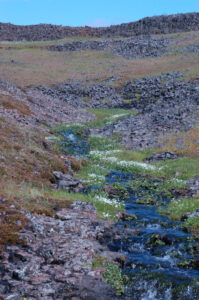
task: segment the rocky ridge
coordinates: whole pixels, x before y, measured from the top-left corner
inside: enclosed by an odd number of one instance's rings
[[[62,39],[67,37],[78,36],[103,37],[112,37],[117,36],[128,37],[141,35],[158,34],[165,34],[179,32],[192,31],[199,30],[199,13],[186,13],[188,14],[164,15],[145,18],[135,22],[127,23],[119,25],[114,25],[109,27],[99,28],[92,28],[87,26],[83,27],[55,26],[57,25],[44,24],[24,26],[19,26],[8,23],[0,23],[0,41],[36,41],[49,40]]]

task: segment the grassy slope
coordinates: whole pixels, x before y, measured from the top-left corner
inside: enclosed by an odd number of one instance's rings
[[[52,84],[68,79],[83,80],[99,80],[113,76],[121,77],[116,84],[120,84],[125,80],[143,76],[160,74],[162,72],[168,72],[178,70],[185,71],[185,78],[192,78],[197,77],[199,68],[199,56],[193,53],[183,54],[177,54],[175,50],[190,44],[196,44],[199,36],[198,32],[176,34],[168,35],[171,39],[173,50],[170,54],[155,58],[139,59],[128,60],[114,55],[108,51],[85,51],[68,53],[66,52],[51,52],[46,50],[43,46],[74,40],[70,39],[62,41],[22,43],[0,43],[0,76],[13,82],[20,85],[29,85]]]

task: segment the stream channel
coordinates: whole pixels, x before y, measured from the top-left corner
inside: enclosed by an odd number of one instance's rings
[[[136,216],[136,220],[126,221],[119,221],[114,225],[122,231],[130,229],[134,230],[135,234],[129,236],[121,234],[120,238],[116,240],[112,239],[107,239],[107,244],[110,250],[122,253],[126,255],[126,261],[122,270],[124,275],[127,275],[128,279],[123,296],[116,299],[155,300],[171,300],[175,299],[184,300],[199,300],[199,243],[193,239],[192,235],[182,230],[182,221],[173,221],[158,212],[157,206],[153,205],[145,205],[137,203],[139,196],[136,192],[127,188],[128,197],[125,201],[126,212]],[[90,151],[85,139],[78,138],[71,130],[66,130],[62,132],[64,139],[63,145],[66,150],[68,155],[83,157]],[[127,182],[135,178],[134,174],[128,174],[121,172],[110,170],[110,172],[106,177],[107,184],[118,183],[123,183],[124,187]],[[167,205],[170,200],[161,198]]]

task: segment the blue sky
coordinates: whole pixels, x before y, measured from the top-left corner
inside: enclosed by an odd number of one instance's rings
[[[0,0],[0,22],[9,22],[20,25],[36,24],[41,23],[48,23],[60,25],[81,26],[87,25],[92,26],[107,26],[107,25],[123,23],[137,20],[144,17],[165,14],[181,13],[190,12],[199,12],[199,0],[96,0],[98,1],[92,0]]]

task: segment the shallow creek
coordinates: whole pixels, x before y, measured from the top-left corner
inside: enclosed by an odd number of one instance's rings
[[[129,230],[129,227],[135,233],[127,237],[121,235],[119,239],[107,239],[107,245],[111,250],[123,253],[126,257],[126,261],[124,265],[123,272],[127,279],[124,297],[117,299],[154,300],[171,300],[176,299],[188,300],[199,299],[199,249],[199,244],[193,239],[191,235],[182,230],[182,222],[178,221],[171,221],[166,217],[158,213],[158,208],[155,206],[145,205],[137,203],[139,195],[133,191],[127,188],[128,194],[128,198],[120,201],[125,201],[126,213],[137,216],[135,220],[127,221],[120,221],[114,225],[123,232],[123,229]],[[65,142],[64,146],[68,145],[67,150],[69,155],[79,154],[80,156],[85,155],[89,151],[85,141],[81,140],[70,131],[64,133]],[[111,171],[106,177],[107,184],[118,183],[125,185],[125,183],[134,178],[133,174],[126,174],[122,172]],[[165,206],[169,201],[169,199],[165,199]]]

